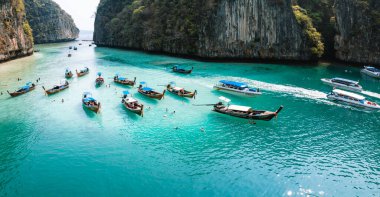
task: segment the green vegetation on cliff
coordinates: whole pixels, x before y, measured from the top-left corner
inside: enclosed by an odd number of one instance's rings
[[[296,5],[297,6],[293,6],[293,11],[296,17],[298,23],[301,25],[305,35],[308,37],[310,43],[310,47],[311,53],[318,57],[322,56],[324,52],[324,44],[323,44],[321,35],[313,25],[312,20],[307,14],[307,11]]]

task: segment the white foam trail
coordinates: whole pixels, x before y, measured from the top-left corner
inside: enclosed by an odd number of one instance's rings
[[[306,98],[322,101],[327,101],[326,99],[327,94],[316,90],[307,89],[298,87],[283,85],[274,84],[253,80],[238,78],[236,78],[233,80],[245,82],[255,87],[266,90],[274,92],[279,92],[287,94],[290,94],[297,97]]]
[[[366,91],[362,91],[361,93],[372,97],[380,99],[380,94],[374,92]]]

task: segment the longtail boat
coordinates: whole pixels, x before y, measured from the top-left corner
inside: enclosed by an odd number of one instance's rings
[[[70,71],[72,70],[66,69],[65,74],[65,78],[69,79],[73,77],[73,73]]]
[[[191,69],[186,69],[181,67],[177,65],[176,65],[172,67],[172,71],[178,73],[187,74],[191,74],[193,70],[193,66]]]
[[[260,120],[269,121],[271,120],[278,115],[283,108],[283,106],[280,106],[278,110],[274,112],[270,111],[262,110],[254,110],[250,107],[245,106],[233,105],[225,105],[221,102],[219,102],[213,105],[213,111],[224,114],[240,118],[255,120]],[[220,97],[219,99],[226,102],[228,104],[231,100],[224,97]]]
[[[168,91],[172,93],[181,97],[194,98],[194,100],[197,93],[197,90],[193,91],[195,92],[188,91],[183,88],[172,85],[175,83],[172,83],[167,85],[167,91]]]
[[[81,77],[88,74],[89,72],[89,68],[85,67],[84,69],[80,70],[80,71],[79,73],[76,69],[76,73],[78,77]]]
[[[91,93],[89,92],[85,92],[83,95],[82,103],[85,108],[89,110],[93,111],[97,113],[100,111],[101,106],[100,102],[99,102],[95,99],[93,98]]]
[[[145,87],[141,86],[146,83],[145,82],[141,82],[140,86],[138,88],[138,92],[148,97],[156,99],[161,100],[164,98],[164,93],[165,95],[166,90],[163,91],[163,93],[156,92],[155,90],[149,87]]]
[[[66,89],[69,88],[69,82],[68,84],[67,80],[62,80],[60,85],[55,85],[53,88],[46,90],[44,86],[42,86],[42,87],[47,95],[51,95],[57,93]]]
[[[134,113],[138,114],[138,115],[143,117],[144,111],[144,105],[139,103],[137,100],[129,96],[128,97],[129,93],[128,91],[124,91],[123,94],[122,100],[122,104],[123,104],[125,108]]]
[[[104,84],[105,81],[103,77],[100,75],[102,75],[99,71],[97,79],[95,80],[96,86],[100,86]]]
[[[119,84],[131,86],[134,86],[136,82],[136,76],[132,82],[132,80],[128,80],[128,79],[124,77],[120,77],[120,76],[116,74],[114,78],[114,82]]]
[[[24,86],[20,87],[17,91],[10,93],[12,92],[7,91],[10,95],[11,97],[15,97],[26,93],[31,91],[35,89],[35,84],[30,82],[29,82]]]
[[[74,50],[77,50],[77,47],[74,47]]]

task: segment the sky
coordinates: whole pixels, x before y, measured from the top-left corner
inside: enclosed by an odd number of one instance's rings
[[[95,12],[100,0],[52,0],[59,4],[61,8],[65,10],[66,12],[72,16],[74,20],[77,27],[81,30],[93,30],[94,28]]]

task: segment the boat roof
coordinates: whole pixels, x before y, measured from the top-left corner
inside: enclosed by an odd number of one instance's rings
[[[126,80],[126,78],[124,77],[118,77],[119,80]]]
[[[126,90],[122,92],[124,93],[122,94],[126,95],[130,94],[129,91]]]
[[[249,86],[245,83],[239,82],[226,80],[222,80],[218,82],[228,85],[230,85],[242,88]]]
[[[250,108],[252,107],[243,106],[235,105],[231,105],[227,108],[230,110],[240,111],[247,112],[252,109]]]
[[[225,97],[221,96],[220,98],[219,96],[219,100],[221,100],[228,103],[232,101],[231,100]]]
[[[149,87],[145,87],[141,89],[144,91],[152,91],[153,89]]]
[[[137,102],[137,100],[133,98],[130,97],[125,100],[130,103]]]
[[[177,87],[173,87],[174,90],[179,91],[184,89],[185,88]]]
[[[337,78],[333,78],[332,80],[336,80],[343,81],[351,83],[358,84],[359,82],[347,79],[336,77]]]
[[[374,72],[380,72],[380,70],[374,67],[369,66],[365,68],[368,70]]]
[[[84,99],[85,102],[96,101],[94,98],[90,97]]]
[[[365,98],[366,97],[353,93],[338,89],[334,89],[333,91],[334,93],[343,95],[354,98],[360,100],[364,100]]]
[[[29,86],[23,86],[19,89],[27,90],[31,87]]]

